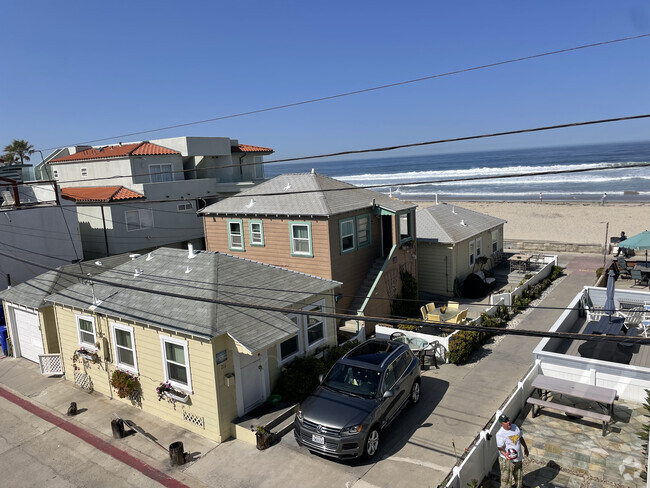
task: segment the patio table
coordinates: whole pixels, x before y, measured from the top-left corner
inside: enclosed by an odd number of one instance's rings
[[[524,254],[516,254],[508,258],[510,265],[510,271],[517,270],[527,271],[528,263],[529,265],[532,255]]]
[[[424,366],[424,359],[425,355],[424,352],[432,346],[424,339],[417,337],[399,336],[392,340],[394,340],[408,345],[410,350],[412,350],[419,360],[422,366]]]
[[[441,307],[436,307],[433,311],[428,313],[428,316],[433,315],[439,315],[441,322],[445,322],[455,317],[459,312],[458,310],[454,311],[448,311],[448,307],[445,307],[445,312],[442,312]]]

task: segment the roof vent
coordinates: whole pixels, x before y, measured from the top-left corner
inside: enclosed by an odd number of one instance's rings
[[[146,261],[149,261],[153,259],[153,257],[154,257],[152,252],[149,252],[147,256]]]
[[[136,268],[134,273],[134,277],[139,277],[143,272],[143,270],[138,268]]]
[[[188,244],[188,259],[192,259],[197,256],[193,248],[193,244],[189,243]]]
[[[128,256],[132,259],[130,260],[135,260],[137,258],[141,256],[141,254],[131,254]]]
[[[283,191],[289,191],[291,189],[291,185],[289,182],[283,189]]]
[[[245,204],[245,208],[249,209],[253,207],[256,202],[255,203],[255,199],[251,199],[249,203],[246,206]]]
[[[435,205],[438,205],[439,204],[438,199],[438,194],[435,194]]]
[[[467,225],[462,218],[460,224],[461,226],[465,226]]]
[[[103,263],[99,260],[97,261],[95,261],[95,265],[100,266],[102,266]]]
[[[455,207],[454,205],[452,208],[452,214],[456,214]]]
[[[193,269],[189,266],[188,265],[185,271],[185,274],[190,273],[192,270]]]

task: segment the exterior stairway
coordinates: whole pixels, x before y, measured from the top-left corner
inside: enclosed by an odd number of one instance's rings
[[[376,259],[366,276],[363,283],[358,290],[352,303],[350,306],[350,314],[356,313],[361,308],[378,276],[385,262],[385,258],[381,257]],[[348,320],[343,327],[340,328],[339,331],[350,334],[355,334],[357,330],[357,324],[355,320]]]

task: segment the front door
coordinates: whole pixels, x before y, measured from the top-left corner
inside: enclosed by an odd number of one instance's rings
[[[266,397],[265,384],[265,372],[263,359],[261,354],[250,355],[244,354],[239,354],[241,386],[244,413],[248,412],[257,406],[263,403]]]
[[[392,219],[392,215],[382,215],[381,218],[382,247],[382,257],[386,257],[390,251],[393,245],[393,238]]]

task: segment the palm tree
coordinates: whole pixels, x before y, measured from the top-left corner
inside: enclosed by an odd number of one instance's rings
[[[13,140],[11,144],[5,146],[4,150],[5,152],[2,158],[9,162],[5,164],[17,164],[19,159],[21,165],[30,160],[30,155],[34,153],[33,146],[24,140]]]

